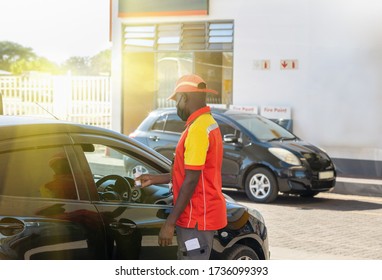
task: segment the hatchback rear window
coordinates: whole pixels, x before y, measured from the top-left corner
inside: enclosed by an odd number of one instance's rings
[[[162,115],[164,116],[161,116],[156,120],[151,129],[152,130],[159,131],[163,131],[165,122],[166,120],[166,115]]]

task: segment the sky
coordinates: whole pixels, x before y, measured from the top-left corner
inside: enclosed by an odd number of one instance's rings
[[[36,55],[43,57],[57,63],[61,63],[73,56],[93,56],[110,47],[109,36],[109,0],[0,0],[0,41],[11,41],[32,49]]]

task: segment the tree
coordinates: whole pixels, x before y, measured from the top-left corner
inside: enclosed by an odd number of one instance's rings
[[[22,45],[12,42],[8,41],[0,41],[0,69],[8,71],[11,71],[11,65],[16,62],[20,60],[30,61],[36,58],[37,57],[36,55],[31,48],[27,47],[23,47]]]
[[[102,51],[96,55],[91,58],[90,67],[91,65],[91,71],[93,75],[99,75],[104,74],[109,75],[111,72],[111,51],[112,50],[109,49]]]
[[[105,74],[109,75],[111,71],[111,49],[102,51],[93,57],[80,57],[76,56],[70,58],[63,63],[62,67],[66,72],[69,71],[74,75],[100,75]]]
[[[11,72],[16,75],[20,75],[26,72],[34,71],[47,73],[54,74],[62,74],[63,72],[58,65],[52,62],[45,58],[41,57],[37,57],[36,59],[30,61],[24,60],[26,59],[21,59],[11,64],[10,69]]]
[[[66,72],[70,71],[72,75],[91,75],[90,66],[90,58],[88,57],[83,57],[75,56],[68,59],[63,63],[62,68]]]
[[[37,56],[32,49],[13,42],[5,41],[0,41],[0,70],[5,70],[17,75],[32,71],[43,72],[53,74],[62,74],[70,71],[71,74],[76,75],[99,75],[110,74],[111,70],[111,49],[104,50],[92,57],[83,57],[75,56],[68,59],[61,65],[56,64],[43,57]]]

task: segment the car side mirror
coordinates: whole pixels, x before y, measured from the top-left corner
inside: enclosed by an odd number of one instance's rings
[[[159,209],[157,212],[156,216],[161,219],[165,219],[163,220],[167,219],[167,218],[169,215],[171,211],[171,209]]]
[[[238,143],[238,137],[236,135],[232,134],[227,134],[223,136],[223,139],[224,143]]]

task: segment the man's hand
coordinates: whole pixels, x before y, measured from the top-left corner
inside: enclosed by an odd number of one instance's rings
[[[148,174],[144,174],[136,178],[136,180],[140,180],[141,182],[141,186],[142,188],[145,187],[149,186],[155,183],[152,180],[152,175]]]
[[[158,244],[161,246],[168,246],[172,245],[172,240],[174,235],[175,227],[175,226],[171,224],[166,221],[162,226],[158,237]]]
[[[136,178],[135,180],[140,180],[141,182],[141,187],[146,187],[151,185],[160,184],[165,184],[169,183],[171,178],[169,173],[165,173],[167,174],[154,174],[156,175],[150,174],[144,174]]]

